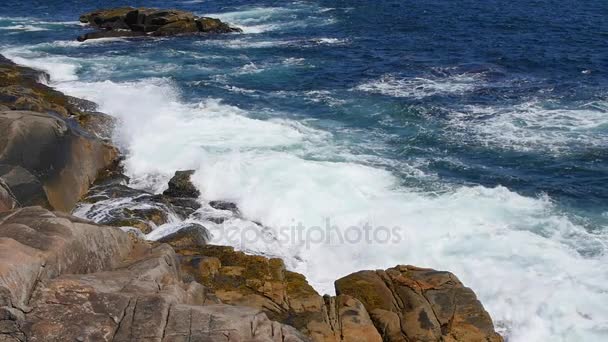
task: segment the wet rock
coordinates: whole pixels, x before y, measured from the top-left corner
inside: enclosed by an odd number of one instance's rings
[[[191,176],[194,174],[194,170],[187,170],[185,171],[176,171],[174,176],[170,180],[168,184],[168,189],[163,192],[163,195],[176,198],[196,198],[200,195],[200,191],[192,184],[191,180]]]
[[[168,222],[168,208],[152,207],[154,206],[143,208],[131,208],[127,207],[119,207],[108,210],[107,215],[96,221],[101,224],[118,227],[126,227],[128,226],[138,228],[141,232],[145,234],[149,233],[157,227]]]
[[[162,203],[171,208],[176,215],[182,219],[185,219],[189,217],[199,209],[201,205],[197,199],[193,198],[178,198],[170,197],[162,195],[158,195],[153,198],[155,202]]]
[[[167,243],[173,247],[178,248],[194,248],[201,247],[207,244],[211,237],[210,232],[203,226],[196,223],[188,223],[179,228],[178,230],[159,239],[156,241],[163,243]]]
[[[345,294],[358,299],[362,302],[385,341],[502,341],[502,337],[496,333],[491,319],[471,289],[467,288],[452,273],[420,268],[412,266],[399,266],[383,271],[363,271],[352,274],[335,281],[337,295]]]
[[[93,32],[77,37],[79,41],[98,38],[115,37],[152,36],[167,36],[183,34],[204,33],[219,33],[242,32],[237,28],[233,28],[217,19],[205,17],[200,18],[189,12],[172,9],[168,10],[145,8],[122,7],[122,8],[103,9],[83,14],[79,20],[103,31]]]
[[[196,197],[174,197],[163,194],[156,195],[146,191],[132,188],[128,186],[129,179],[122,172],[120,164],[115,164],[112,168],[108,169],[102,178],[97,181],[84,198],[77,211],[81,215],[101,224],[119,227],[129,226],[138,228],[144,233],[149,233],[157,227],[170,221],[179,219],[184,220],[201,207]],[[193,171],[178,171],[169,184],[169,189],[164,193],[178,196],[198,196],[198,191],[189,180]]]
[[[240,214],[239,210],[236,204],[231,202],[223,201],[210,201],[209,204],[212,208],[219,210],[231,211],[232,212],[236,215]]]
[[[111,164],[118,154],[116,149],[100,140],[78,134],[61,119],[48,114],[26,111],[0,111],[0,164],[4,174],[9,174],[9,178],[3,177],[20,203],[46,205],[57,210],[70,211],[78,200],[85,194],[99,171]],[[43,193],[37,187],[38,183],[42,185]],[[20,188],[13,189],[13,184],[17,184]]]

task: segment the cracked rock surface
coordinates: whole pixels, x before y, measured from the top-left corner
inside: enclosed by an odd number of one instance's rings
[[[195,282],[185,283],[181,280],[180,268],[174,250],[166,244],[153,246],[136,239],[116,228],[101,226],[64,214],[49,211],[40,207],[29,207],[0,213],[0,297],[0,341],[306,341],[307,339],[293,328],[270,320],[260,309],[223,305],[200,284]]]

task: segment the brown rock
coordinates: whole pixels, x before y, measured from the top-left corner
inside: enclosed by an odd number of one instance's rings
[[[11,171],[20,170],[16,175],[19,182],[26,177],[33,177],[38,180],[44,190],[44,194],[38,193],[31,194],[27,192],[23,193],[15,189],[10,177],[2,177],[22,205],[40,204],[45,206],[47,202],[51,208],[66,211],[70,211],[78,200],[86,193],[99,171],[104,169],[111,164],[118,154],[116,149],[97,139],[83,136],[74,131],[62,120],[48,114],[24,111],[6,111],[0,113],[0,164],[4,164],[3,169]],[[30,191],[35,182],[29,179],[26,184],[33,184],[26,188]]]
[[[84,223],[78,219],[53,213],[39,207],[28,207],[0,213],[0,284],[0,303],[9,302],[15,307],[23,310],[27,309],[29,299],[36,284],[66,273],[86,273],[109,269],[116,266],[131,250],[131,244],[125,233],[113,228],[102,228],[92,224]],[[3,292],[6,297],[2,299]]]
[[[110,138],[113,122],[107,115],[96,112],[91,102],[67,96],[43,83],[49,82],[49,75],[45,72],[17,65],[0,54],[0,107],[1,111],[10,110],[24,110],[45,113],[54,113],[63,118],[76,121],[87,133],[105,138]],[[82,106],[86,102],[88,106]]]
[[[175,232],[161,238],[156,241],[163,243],[167,243],[173,247],[178,248],[193,248],[205,246],[210,238],[210,232],[203,226],[196,223],[190,223],[185,225]]]
[[[212,291],[223,303],[251,307],[261,310],[272,320],[291,325],[315,341],[382,341],[363,305],[356,299],[346,296],[324,299],[309,285],[303,275],[286,270],[282,260],[250,255],[235,251],[230,247],[209,245],[199,248],[186,248],[178,249],[183,270]]]
[[[175,253],[167,244],[153,248],[142,240],[134,240],[119,229],[100,226],[65,214],[53,213],[38,207],[28,207],[0,214],[0,323],[0,341],[7,341],[195,341],[306,341],[305,337],[292,328],[270,320],[261,310],[219,304],[216,298],[199,283],[183,283]]]
[[[472,290],[466,287],[451,273],[419,268],[411,266],[399,266],[383,271],[361,271],[337,280],[335,284],[337,293],[351,296],[360,300],[368,311],[376,327],[385,341],[502,341],[502,337],[495,332],[491,318],[477,299]]]
[[[102,29],[103,31],[89,33],[78,37],[79,41],[106,37],[153,36],[166,36],[182,34],[189,34],[201,32],[206,33],[218,33],[241,32],[240,29],[231,27],[218,19],[208,18],[207,17],[199,18],[192,13],[184,11],[171,9],[167,10],[144,8],[120,7],[122,8],[103,9],[84,14],[80,18],[80,22],[87,23],[96,28]]]

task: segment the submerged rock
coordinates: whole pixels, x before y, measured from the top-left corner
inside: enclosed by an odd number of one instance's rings
[[[78,37],[79,42],[91,39],[113,37],[158,36],[166,36],[182,34],[205,33],[219,33],[242,32],[239,28],[231,27],[217,19],[205,17],[198,17],[189,12],[171,9],[167,10],[146,8],[120,7],[122,8],[103,9],[84,14],[80,18],[81,23],[87,23],[93,27],[100,29],[101,31],[88,33]]]

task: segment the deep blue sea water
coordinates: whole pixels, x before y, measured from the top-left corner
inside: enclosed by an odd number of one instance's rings
[[[243,240],[233,244],[248,252],[282,256],[290,268],[303,272],[320,292],[331,292],[333,280],[360,268],[384,268],[403,263],[451,270],[476,291],[502,333],[512,341],[606,341],[608,335],[608,2],[601,0],[577,1],[441,1],[103,1],[104,6],[132,5],[180,8],[216,17],[245,29],[243,34],[124,40],[118,39],[76,43],[75,37],[88,29],[77,22],[79,14],[97,8],[97,1],[3,1],[0,5],[0,52],[19,63],[49,71],[52,85],[65,92],[97,101],[101,110],[122,119],[115,140],[127,153],[126,168],[136,186],[160,191],[174,170],[192,168],[205,200],[224,199],[237,202],[245,217],[271,228],[271,235],[301,222],[309,232],[329,221],[343,231],[349,226],[399,227],[400,242],[310,243]],[[213,224],[217,243],[230,243]],[[247,223],[234,221],[233,225],[244,227]]]

